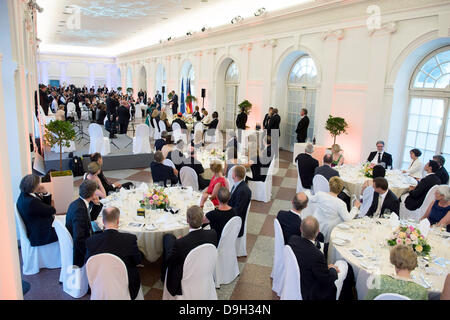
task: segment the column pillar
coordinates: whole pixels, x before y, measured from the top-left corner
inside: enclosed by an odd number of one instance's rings
[[[61,86],[66,85],[68,85],[67,72],[67,62],[64,62],[60,63],[60,84]]]
[[[41,78],[42,84],[47,85],[49,84],[49,77],[48,72],[49,62],[41,62],[40,64],[41,68],[41,72],[42,72]]]
[[[88,64],[89,70],[89,90],[93,85],[95,88],[95,64]]]

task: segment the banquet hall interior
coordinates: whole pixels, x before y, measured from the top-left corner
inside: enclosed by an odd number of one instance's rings
[[[0,300],[435,300],[450,299],[450,117],[450,0],[0,0],[0,211]]]

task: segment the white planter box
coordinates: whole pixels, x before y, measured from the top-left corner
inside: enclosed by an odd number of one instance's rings
[[[73,175],[69,175],[71,176],[67,176],[55,177],[51,176],[52,192],[52,197],[57,214],[66,213],[70,204],[74,200],[73,197],[74,192],[73,185]]]

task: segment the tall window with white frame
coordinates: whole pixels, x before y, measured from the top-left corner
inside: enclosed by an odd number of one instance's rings
[[[307,55],[303,55],[294,63],[290,71],[288,79],[288,88],[287,95],[288,109],[286,125],[284,132],[285,138],[292,152],[294,145],[297,141],[296,139],[297,135],[295,131],[300,120],[300,113],[302,108],[307,109],[310,122],[308,130],[308,139],[312,142],[314,134],[314,124],[316,101],[317,70],[313,59]]]
[[[407,169],[410,163],[410,150],[416,148],[422,151],[421,159],[424,164],[436,154],[442,154],[446,160],[446,165],[450,164],[450,115],[449,111],[450,91],[450,45],[439,49],[429,54],[417,67],[410,82],[410,100],[402,162],[402,169]]]
[[[235,129],[235,121],[238,111],[239,113],[237,100],[238,96],[239,76],[239,71],[237,65],[233,60],[230,64],[226,72],[225,79],[226,104],[225,113],[225,124],[227,129],[231,129],[231,128]]]

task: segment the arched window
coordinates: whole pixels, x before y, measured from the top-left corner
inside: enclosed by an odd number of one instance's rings
[[[402,163],[402,168],[407,169],[410,163],[410,150],[416,148],[422,151],[421,159],[424,163],[431,159],[434,154],[442,154],[445,158],[447,164],[450,160],[450,116],[449,112],[450,88],[450,48],[448,46],[437,50],[428,55],[418,66],[413,74],[410,85],[410,104],[407,122],[407,130],[405,136],[405,140]]]
[[[228,129],[235,129],[235,121],[236,117],[239,112],[237,99],[238,97],[239,75],[239,71],[238,67],[233,60],[228,67],[225,76],[225,87],[226,97],[225,120],[225,127]]]
[[[288,95],[287,99],[288,103],[288,109],[287,126],[284,133],[292,151],[294,145],[297,141],[296,139],[297,135],[295,132],[297,125],[300,120],[300,113],[303,108],[307,109],[310,122],[308,130],[308,139],[313,140],[314,134],[314,123],[316,99],[316,91],[317,71],[316,66],[312,58],[307,55],[303,55],[294,63],[288,77]]]

